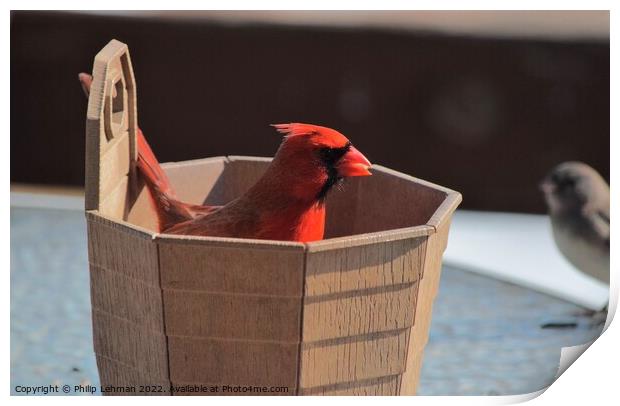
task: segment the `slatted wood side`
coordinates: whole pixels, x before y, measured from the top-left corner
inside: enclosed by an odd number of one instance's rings
[[[198,241],[189,238],[160,236],[158,240],[164,300],[166,332],[168,338],[171,382],[175,385],[197,384],[218,385],[287,386],[291,395],[296,392],[303,284],[304,250],[303,244],[261,244],[238,240]]]
[[[377,378],[333,385],[300,390],[299,394],[306,396],[316,396],[320,395],[331,396],[386,396],[398,394],[398,386],[400,379],[400,375],[386,376],[388,377]]]
[[[448,235],[450,224],[450,218],[446,218],[438,228],[436,233],[432,234],[428,239],[422,275],[419,286],[415,325],[411,328],[411,338],[409,344],[406,372],[402,375],[399,389],[401,395],[415,395],[419,381],[423,357],[423,350],[428,340],[430,329],[433,303],[438,291],[441,272],[442,258],[447,245]]]
[[[87,212],[89,263],[91,279],[91,298],[94,345],[102,385],[122,386],[154,385],[161,384],[167,389],[169,385],[167,344],[164,327],[162,292],[159,286],[159,276],[157,248],[149,233],[102,217],[95,213]],[[110,392],[106,394],[125,394]]]
[[[412,326],[415,319],[419,279],[426,255],[426,236],[412,238],[309,252],[307,256],[305,294],[303,312],[302,346],[299,385],[301,394],[372,394],[393,395],[397,394],[399,375],[405,372],[408,345]]]

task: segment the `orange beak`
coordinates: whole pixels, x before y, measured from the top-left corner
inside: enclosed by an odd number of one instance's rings
[[[339,175],[343,177],[366,176],[370,176],[371,174],[369,170],[371,165],[370,161],[358,150],[355,147],[351,146],[347,153],[342,157],[336,166]]]

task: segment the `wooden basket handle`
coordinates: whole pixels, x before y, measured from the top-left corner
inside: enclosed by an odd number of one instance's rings
[[[88,105],[86,131],[85,210],[97,210],[112,217],[125,218],[128,210],[127,204],[131,174],[135,169],[136,156],[137,106],[135,78],[127,45],[116,40],[112,40],[96,55],[93,68],[93,78]]]

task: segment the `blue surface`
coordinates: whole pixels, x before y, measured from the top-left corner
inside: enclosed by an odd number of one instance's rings
[[[58,210],[18,209],[11,207],[11,393],[15,394],[15,385],[92,384],[99,384],[95,359],[92,347],[89,280],[85,218],[83,212]]]
[[[419,391],[419,395],[495,395],[528,393],[542,388],[551,383],[558,367],[561,347],[584,343],[599,335],[602,327],[590,328],[588,318],[576,318],[572,314],[579,311],[579,307],[530,290],[444,266],[438,298],[435,302],[430,339],[426,349]],[[16,208],[11,207],[11,393],[16,394],[15,385],[99,385],[92,345],[85,217],[78,211]],[[539,324],[552,320],[579,320],[579,327],[567,330],[542,330]]]
[[[590,318],[575,316],[583,311],[580,307],[525,288],[444,266],[438,295],[435,301],[430,336],[426,349],[418,395],[501,395],[529,393],[544,388],[553,382],[559,363],[561,348],[585,343],[599,336],[603,326],[592,327]],[[542,329],[539,325],[551,321],[578,321],[576,329]]]

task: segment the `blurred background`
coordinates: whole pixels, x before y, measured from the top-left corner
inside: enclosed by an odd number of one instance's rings
[[[76,78],[78,71],[90,72],[95,54],[113,37],[129,45],[137,81],[139,123],[162,162],[225,155],[272,156],[281,140],[267,124],[298,121],[316,123],[339,129],[370,157],[371,161],[463,192],[465,209],[543,213],[544,204],[535,185],[552,166],[566,160],[584,160],[609,179],[609,18],[607,12],[247,12],[201,12],[12,12],[11,17],[11,122],[14,129],[11,141],[11,179],[13,183],[84,186],[84,134],[86,102]]]
[[[296,121],[320,124],[341,130],[374,162],[460,191],[465,199],[453,219],[438,295],[435,299],[430,337],[426,347],[419,389],[420,395],[504,395],[529,393],[546,387],[554,381],[562,347],[582,344],[598,337],[603,326],[594,324],[583,309],[599,310],[608,299],[608,288],[573,269],[555,248],[538,182],[556,163],[579,159],[595,167],[609,182],[610,92],[609,13],[605,11],[525,11],[267,12],[11,12],[11,393],[17,395],[16,385],[99,384],[92,343],[87,246],[83,199],[86,102],[76,74],[91,71],[95,54],[114,38],[129,44],[137,85],[139,124],[162,162],[226,155],[273,156],[281,138],[267,124]],[[549,321],[570,326],[562,329],[541,329]]]

